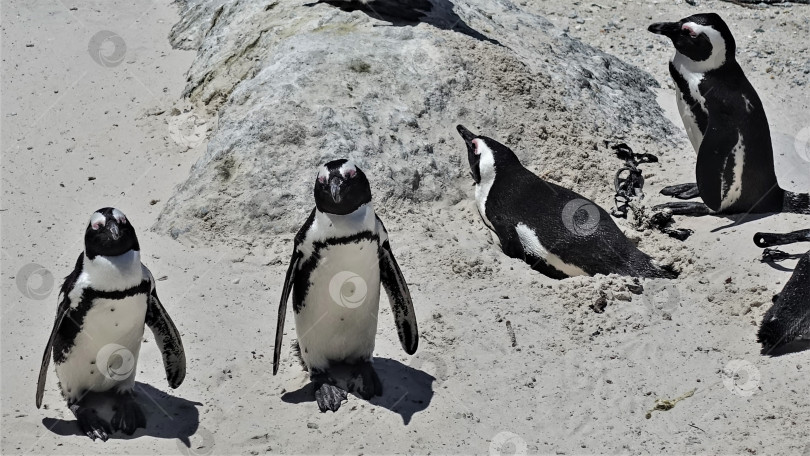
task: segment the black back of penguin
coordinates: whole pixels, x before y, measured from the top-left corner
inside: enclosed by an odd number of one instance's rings
[[[689,112],[684,114],[684,123],[698,154],[696,176],[701,198],[714,211],[730,213],[751,212],[773,212],[782,210],[784,193],[778,186],[774,169],[773,153],[768,123],[760,98],[735,59],[736,43],[729,28],[719,15],[711,13],[690,16],[677,22],[652,24],[648,29],[654,33],[664,35],[672,40],[676,53],[668,67]],[[697,126],[701,137],[695,138],[698,133],[689,131],[691,118]]]
[[[775,356],[800,349],[806,349],[810,342],[810,252],[806,252],[801,258],[794,269],[793,273],[774,303],[764,316],[758,332],[758,340],[762,345],[762,354]]]
[[[631,276],[673,278],[678,274],[656,266],[649,256],[640,251],[619,229],[606,211],[588,199],[570,190],[543,180],[524,168],[515,154],[506,146],[488,137],[474,135],[461,125],[457,127],[467,146],[472,175],[477,185],[477,200],[480,188],[486,185],[486,164],[476,150],[481,140],[493,153],[496,176],[485,198],[485,221],[498,236],[504,253],[515,258],[521,258],[541,273],[553,278],[563,278],[573,275],[618,274]]]

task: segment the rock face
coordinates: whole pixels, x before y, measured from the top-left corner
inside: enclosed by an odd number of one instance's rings
[[[183,21],[175,25],[170,38],[173,46],[199,50],[189,74],[185,97],[218,118],[207,149],[161,215],[156,228],[175,236],[185,233],[210,240],[220,236],[253,238],[296,231],[313,205],[312,188],[319,164],[342,156],[353,159],[369,176],[377,205],[387,205],[389,211],[409,212],[415,203],[442,200],[452,204],[464,196],[471,185],[464,147],[454,128],[459,122],[479,133],[498,139],[516,150],[524,164],[548,179],[606,203],[612,199],[612,175],[619,165],[603,142],[625,136],[650,143],[669,143],[675,131],[671,123],[664,119],[649,87],[657,84],[647,73],[573,39],[542,18],[526,12],[506,0],[432,0],[430,12],[418,12],[418,22],[411,22],[413,10],[397,19],[395,0],[363,6],[337,2],[312,4],[310,0],[260,1],[195,0],[181,3]]]

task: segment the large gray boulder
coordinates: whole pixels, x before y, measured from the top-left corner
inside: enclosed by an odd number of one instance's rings
[[[638,146],[670,143],[676,129],[664,118],[649,87],[657,85],[649,74],[567,36],[549,22],[505,0],[431,0],[433,9],[416,23],[377,16],[373,8],[362,11],[309,0],[261,1],[196,0],[181,2],[182,18],[170,34],[173,46],[197,50],[197,57],[189,72],[185,96],[218,118],[206,150],[162,213],[155,228],[176,236],[184,233],[208,240],[221,236],[253,238],[296,231],[313,205],[312,188],[318,165],[341,156],[353,159],[369,175],[376,202],[404,215],[423,202],[442,200],[452,204],[465,196],[471,184],[464,145],[453,129],[457,123],[511,145],[526,165],[546,178],[607,204],[611,199],[612,174],[620,165],[602,141],[628,137]]]

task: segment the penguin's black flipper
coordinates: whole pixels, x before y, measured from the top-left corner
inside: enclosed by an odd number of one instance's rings
[[[274,348],[273,369],[273,375],[277,374],[279,366],[284,327],[286,315],[287,302],[295,280],[296,272],[299,268],[299,263],[303,255],[300,251],[299,247],[305,239],[307,233],[314,221],[316,208],[313,208],[307,220],[295,236],[293,252],[288,269],[286,273],[281,299],[279,304],[277,325]]]
[[[663,188],[659,193],[663,195],[685,200],[696,198],[700,195],[697,183],[687,183],[683,184],[671,185]]]
[[[53,345],[57,334],[65,318],[71,309],[68,295],[75,285],[75,283],[82,271],[82,265],[83,253],[80,253],[73,271],[66,278],[60,290],[60,300],[58,305],[56,317],[54,325],[44,352],[37,384],[36,401],[37,408],[41,407],[49,364],[52,354]]]
[[[407,354],[411,355],[416,352],[418,345],[418,331],[416,318],[412,300],[404,277],[395,259],[387,238],[387,233],[381,220],[377,218],[382,243],[380,248],[379,257],[380,275],[381,283],[386,290],[395,320],[401,345]]]
[[[154,281],[152,281],[152,290],[147,302],[147,310],[145,322],[152,332],[163,357],[164,367],[168,382],[171,388],[178,388],[182,383],[186,373],[186,360],[180,334],[175,325],[162,305],[157,295]]]
[[[734,151],[740,140],[739,131],[728,126],[733,121],[719,114],[716,118],[710,118],[706,133],[700,147],[698,154],[696,166],[696,178],[701,199],[713,211],[721,210],[721,204],[731,190],[732,183],[740,177],[735,177],[734,172],[735,166],[742,166],[736,163],[737,158]],[[723,188],[724,182],[727,188]]]
[[[762,354],[776,356],[783,353],[782,348],[787,345],[802,342],[802,349],[807,349],[808,341],[810,341],[810,252],[806,252],[797,264],[791,277],[785,285],[772,307],[766,312],[758,332],[758,340],[762,345]]]

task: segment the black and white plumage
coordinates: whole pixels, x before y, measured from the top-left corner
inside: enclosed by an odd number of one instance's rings
[[[668,67],[676,86],[676,101],[688,136],[697,154],[696,173],[697,184],[683,184],[664,188],[661,193],[683,199],[690,199],[699,195],[705,204],[695,203],[668,203],[657,207],[671,209],[675,214],[704,215],[713,212],[718,213],[807,212],[806,198],[786,192],[779,187],[774,168],[773,152],[768,121],[758,94],[735,59],[736,44],[731,31],[719,15],[711,13],[690,16],[677,22],[652,24],[648,31],[671,38],[676,51]]]
[[[810,250],[801,256],[793,271],[792,275],[779,294],[775,297],[772,307],[765,313],[758,332],[758,340],[762,345],[762,354],[776,356],[810,348]],[[758,246],[763,247],[810,241],[810,230],[802,230],[784,234],[778,233],[756,233],[754,237],[755,242]]]
[[[806,252],[800,259],[793,271],[792,275],[776,299],[773,305],[766,313],[762,321],[758,334],[758,340],[762,345],[762,354],[771,355],[776,355],[795,350],[784,350],[787,346],[791,345],[805,349],[810,345],[810,252]]]
[[[278,372],[288,297],[291,293],[301,359],[316,386],[316,398],[321,411],[338,409],[342,400],[346,398],[346,391],[338,387],[332,372],[345,366],[352,372],[351,389],[365,399],[382,394],[382,385],[371,364],[375,342],[381,285],[387,292],[402,346],[408,355],[415,353],[418,343],[418,330],[413,305],[407,285],[391,250],[386,229],[373,210],[369,183],[364,173],[351,162],[343,159],[330,162],[321,167],[314,188],[316,206],[295,237],[293,253],[287,272],[280,302],[274,352],[273,374]]]
[[[570,190],[542,180],[524,167],[512,150],[491,138],[475,135],[460,124],[457,129],[465,142],[472,176],[475,183],[475,196],[478,210],[486,225],[492,230],[504,253],[511,257],[521,259],[543,274],[556,279],[580,275],[611,274],[645,277],[674,278],[678,274],[655,265],[649,256],[639,250],[619,229],[606,211],[588,199]]]
[[[61,391],[83,432],[93,439],[106,440],[110,432],[119,430],[130,435],[138,428],[146,425],[145,416],[134,399],[133,390],[139,352],[145,325],[150,327],[161,352],[169,385],[176,389],[185,377],[185,356],[179,332],[163,307],[157,295],[154,277],[140,261],[140,249],[135,230],[121,211],[107,207],[93,213],[85,232],[85,251],[79,255],[74,269],[66,278],[61,288],[55,322],[43,356],[37,387],[36,406],[41,407],[49,363],[52,356]],[[114,418],[108,423],[99,417],[94,409],[84,406],[84,399],[89,393],[109,392],[117,396]]]

